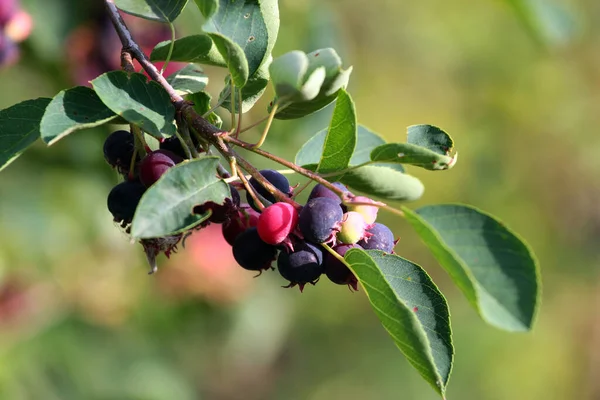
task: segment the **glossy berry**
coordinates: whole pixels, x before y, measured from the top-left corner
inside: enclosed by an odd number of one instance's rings
[[[141,162],[139,171],[140,181],[147,187],[149,187],[157,181],[167,170],[183,160],[181,157],[167,150],[157,150],[147,154]]]
[[[380,223],[375,223],[367,232],[373,235],[360,241],[358,244],[365,249],[374,249],[381,250],[388,253],[392,253],[395,245],[395,241],[393,233],[388,227]]]
[[[271,267],[271,263],[275,260],[277,253],[277,248],[262,241],[259,236],[256,228],[249,228],[237,237],[232,247],[233,255],[238,264],[245,269],[253,271],[260,271],[268,269]]]
[[[325,197],[330,198],[336,200],[341,205],[341,200],[339,196],[334,192],[321,184],[317,184],[312,190],[308,198],[308,200],[315,198]],[[339,182],[335,182],[331,184],[344,191],[347,192],[348,190],[344,185]]]
[[[109,210],[113,215],[115,221],[118,222],[130,223],[133,217],[138,204],[142,196],[146,189],[139,181],[125,181],[115,186],[108,195],[107,204]]]
[[[306,283],[315,283],[324,271],[323,260],[323,252],[319,246],[303,241],[295,244],[293,252],[281,251],[278,258],[277,263],[278,269],[281,275],[290,282],[289,288],[299,284],[301,292]]]
[[[297,224],[298,220],[298,213],[292,204],[280,202],[279,203],[275,203],[263,210],[259,218],[257,227],[258,233],[262,240],[269,244],[276,245],[282,243],[286,239]]]
[[[212,211],[211,215],[208,220],[209,222],[216,223],[224,223],[230,219],[231,217],[235,215],[239,208],[241,199],[238,191],[230,184],[231,197],[224,200],[224,203],[220,204],[212,202],[208,202],[200,206],[194,207],[193,214],[204,214],[208,209]]]
[[[339,242],[346,244],[352,244],[356,243],[365,237],[367,229],[370,227],[365,221],[363,217],[359,212],[350,211],[344,214],[339,233],[336,235]]]
[[[322,197],[309,200],[301,211],[299,217],[299,227],[305,239],[315,243],[324,243],[332,241],[335,237],[336,232],[338,231],[343,217],[343,212],[338,202],[330,198]]]
[[[324,267],[326,276],[334,283],[341,285],[348,285],[355,290],[357,290],[357,279],[347,266],[327,251],[325,254]],[[361,248],[361,246],[354,244],[347,245],[343,244],[333,247],[333,250],[343,257],[348,250],[352,248]]]
[[[353,205],[351,202],[347,207],[349,211],[354,211],[359,213],[363,216],[366,223],[369,224],[373,224],[376,220],[379,208],[376,206],[364,205],[366,204]],[[353,201],[363,203],[374,203],[374,201],[366,197],[362,196],[353,197]]]
[[[128,131],[120,130],[114,132],[108,136],[104,143],[104,157],[108,164],[117,169],[122,173],[127,173],[129,170],[134,151],[134,136]]]
[[[170,137],[161,142],[159,146],[161,150],[168,150],[184,159],[188,158],[179,139],[176,137]],[[193,134],[192,137],[192,141],[197,150],[199,146],[199,142]],[[198,150],[199,152],[203,152],[203,150]]]
[[[225,239],[232,247],[237,237],[249,228],[256,227],[258,223],[259,213],[253,209],[247,204],[242,204],[236,214],[227,221],[222,224],[222,232]]]
[[[289,194],[291,193],[289,182],[285,176],[274,170],[261,170],[260,172],[268,182],[284,193]],[[264,206],[267,207],[276,201],[275,197],[271,194],[255,179],[251,178],[249,182],[254,189]],[[251,207],[260,212],[260,210],[256,206],[252,197],[249,193],[246,193],[246,198]]]

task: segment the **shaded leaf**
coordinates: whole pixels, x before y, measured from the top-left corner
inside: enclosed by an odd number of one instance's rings
[[[210,36],[205,34],[188,36],[175,40],[171,61],[188,62],[198,63],[222,67],[226,67],[227,63],[213,42]],[[165,61],[168,55],[171,41],[169,40],[157,44],[151,53],[150,57],[151,61]]]
[[[192,94],[186,96],[186,100],[191,101],[193,105],[194,110],[201,116],[207,113],[211,108],[211,97],[209,93],[205,92],[200,92]],[[205,117],[211,124],[219,128],[223,127],[222,126],[222,120],[218,114],[212,112]]]
[[[175,133],[174,116],[175,110],[166,91],[156,82],[148,82],[146,77],[140,73],[134,73],[129,75],[123,71],[111,71],[100,76],[91,82],[97,94],[105,105],[113,111],[131,123],[139,126],[153,136],[158,138],[171,136]]]
[[[198,224],[208,218],[209,214],[193,214],[192,210],[195,206],[211,201],[218,204],[222,204],[226,198],[231,196],[228,184],[216,176],[216,168],[219,161],[218,157],[209,156],[184,162],[171,168],[154,184],[144,194],[136,210],[132,224],[131,235],[135,238],[146,238],[161,237],[181,232]]]
[[[194,0],[197,6],[204,17],[208,19],[209,18],[216,12],[218,8],[219,2],[218,0]]]
[[[246,83],[249,77],[249,67],[243,50],[239,45],[228,38],[228,37],[218,33],[209,33],[208,35],[210,36],[219,52],[224,58],[233,82],[237,87],[243,87]]]
[[[166,78],[173,88],[181,95],[196,93],[202,91],[208,83],[208,76],[204,74],[203,69],[193,64],[188,64],[187,66],[173,73]]]
[[[375,250],[350,249],[344,257],[361,284],[375,312],[398,347],[423,378],[439,393],[443,396],[451,373],[454,353],[452,342],[449,311],[445,298],[424,270],[419,266],[399,256]]]
[[[540,292],[539,269],[533,254],[524,242],[498,220],[470,206],[448,204],[423,207],[415,211],[403,208],[407,219],[436,258],[485,321],[494,326],[509,331],[526,331],[532,328],[539,301]]]
[[[163,22],[173,22],[179,15],[187,3],[188,0],[114,0],[115,5],[122,11],[145,19]]]
[[[27,100],[0,111],[0,171],[8,165],[18,157],[23,151],[37,140],[40,136],[40,124],[47,105],[52,101],[48,98],[37,98],[39,99]]]
[[[413,201],[419,199],[422,195],[424,191],[424,186],[420,180],[412,176],[393,169],[388,167],[380,166],[370,166],[370,165],[348,171],[339,180],[346,185],[365,194],[387,200],[400,201]]]
[[[356,113],[354,103],[351,97],[345,90],[341,90],[336,101],[335,107],[325,139],[321,156],[316,171],[320,173],[327,173],[339,171],[348,167],[351,158],[355,150],[357,138],[357,128]],[[335,180],[335,177],[330,178]]]
[[[241,104],[242,113],[247,113],[263,95],[269,82],[269,71],[270,59],[258,69],[241,90],[242,101]],[[231,111],[231,82],[228,76],[226,80],[226,85],[219,95],[219,101],[222,107]],[[236,112],[239,105],[237,98],[239,91],[236,95]]]
[[[41,137],[43,141],[49,145],[53,144],[67,135],[77,130],[95,127],[106,123],[115,119],[118,116],[104,104],[97,95],[94,90],[88,87],[78,86],[60,92],[55,96],[47,107],[41,121],[40,127]]]
[[[440,128],[430,125],[413,125],[408,127],[407,132],[407,143],[422,147],[441,155],[449,155],[453,149],[454,145],[452,138]]]

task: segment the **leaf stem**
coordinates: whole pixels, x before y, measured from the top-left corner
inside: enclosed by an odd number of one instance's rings
[[[278,108],[278,104],[276,103],[273,107],[268,117],[267,122],[264,129],[262,134],[261,137],[257,143],[252,146],[255,148],[260,148],[264,143],[266,139],[271,126],[273,120]]]
[[[174,26],[172,22],[169,22],[169,26],[171,33],[171,41],[166,59],[161,69],[160,74],[162,75],[167,68],[168,65],[172,56],[173,50],[174,49],[175,35],[176,35]]]
[[[230,113],[231,111],[231,117],[230,132],[233,132],[235,128],[236,123],[236,119],[235,94],[235,87],[233,81],[233,80],[230,81],[231,85],[231,94],[230,92],[231,97],[230,104],[231,108]]]
[[[257,195],[254,189],[249,183],[246,177],[240,167],[236,165],[237,174],[245,188],[252,198],[256,206],[262,211],[265,207],[260,200]]]

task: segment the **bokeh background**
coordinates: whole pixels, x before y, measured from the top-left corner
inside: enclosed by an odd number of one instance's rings
[[[274,54],[333,46],[354,69],[349,89],[356,103],[360,122],[392,141],[403,141],[407,125],[426,123],[440,126],[453,136],[461,158],[453,170],[438,172],[410,169],[426,184],[425,196],[413,206],[444,202],[465,202],[495,214],[527,240],[538,255],[543,275],[543,304],[533,333],[509,334],[485,325],[403,220],[384,213],[380,217],[401,239],[395,251],[425,267],[445,294],[451,309],[456,359],[448,391],[448,399],[600,399],[600,290],[598,236],[600,232],[600,135],[596,133],[600,117],[600,2],[589,0],[555,1],[445,0],[400,1],[382,0],[280,0],[281,28]],[[112,221],[104,199],[119,177],[104,163],[101,146],[110,129],[79,132],[49,148],[39,142],[0,174],[0,399],[134,399],[138,400],[237,399],[437,399],[433,391],[409,365],[377,320],[362,291],[352,293],[325,280],[301,292],[279,288],[286,282],[276,273],[266,273],[258,279],[235,265],[216,225],[191,237],[185,250],[161,260],[159,273],[149,278],[141,246],[131,243]],[[51,97],[63,88],[83,83],[116,64],[119,49],[103,16],[102,2],[58,0],[22,0],[21,6],[33,18],[33,31],[19,46],[20,55],[3,53],[5,65],[0,71],[0,109],[33,97]],[[276,122],[265,148],[290,159],[305,140],[326,125],[330,109],[300,121]],[[192,1],[176,23],[179,35],[196,32],[202,21]],[[164,38],[165,27],[133,23],[137,37],[151,46]],[[206,67],[211,80],[207,89],[216,96],[223,85],[224,71]],[[264,116],[271,89],[245,120],[249,123]],[[253,158],[260,168],[275,165]],[[260,133],[248,132],[249,142]]]

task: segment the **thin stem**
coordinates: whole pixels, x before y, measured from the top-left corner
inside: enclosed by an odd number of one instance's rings
[[[235,109],[236,111],[235,102],[235,88],[234,84],[232,80],[230,80],[231,88],[231,98],[230,102],[231,112],[231,131],[232,133],[235,128],[236,114]]]
[[[255,145],[252,146],[255,148],[260,148],[264,143],[266,139],[271,126],[271,124],[273,120],[278,108],[278,104],[276,103],[273,107],[267,121],[267,123],[259,140]]]
[[[300,187],[300,189],[296,190],[294,190],[294,194],[292,198],[294,198],[294,199],[303,191],[309,186],[312,181],[310,180],[307,181],[307,182]]]
[[[141,155],[144,156],[150,151],[150,149],[145,140],[144,135],[140,128],[136,125],[134,124],[130,124],[130,129],[131,131],[134,135],[135,143],[136,147]]]
[[[138,149],[136,145],[134,148],[134,149],[130,163],[128,175],[128,178],[130,181],[134,179],[134,171],[135,163],[137,156]]]
[[[338,260],[341,262],[351,270],[350,267],[349,263],[345,261],[345,259],[328,245],[324,243],[322,243],[321,246],[323,247]]]
[[[240,128],[241,130],[242,118],[243,113],[242,110],[242,95],[241,90],[240,88],[238,95],[238,112],[239,110],[237,127],[235,133],[235,135],[233,135],[237,138],[239,134]]]
[[[254,147],[253,145],[230,136],[224,136],[222,140],[241,147],[245,149],[253,152],[278,163],[287,167],[302,175],[307,177],[316,182],[321,184],[340,196],[344,200],[350,197],[348,192],[346,192],[332,184],[315,173],[286,160],[260,149]]]
[[[165,70],[166,70],[172,56],[173,51],[174,47],[175,37],[175,28],[173,24],[174,23],[169,22],[169,26],[171,33],[171,42],[169,48],[168,53],[162,68],[161,69],[160,74],[162,75]]]
[[[186,142],[178,130],[175,130],[175,134],[176,136],[179,140],[185,153],[187,158],[190,159],[192,158],[192,154],[191,151]]]
[[[265,208],[261,201],[258,198],[254,190],[251,185],[250,185],[243,172],[239,166],[236,166],[237,172],[238,177],[239,177],[247,191],[250,195],[254,201],[255,205],[262,211]]]

